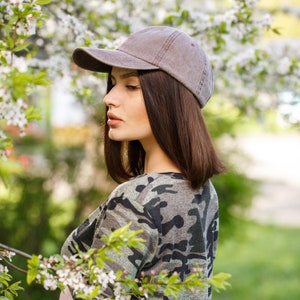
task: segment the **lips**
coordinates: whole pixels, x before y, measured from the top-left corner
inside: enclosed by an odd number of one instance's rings
[[[108,112],[107,115],[108,119],[107,122],[108,126],[116,126],[122,122],[123,120],[111,112]]]

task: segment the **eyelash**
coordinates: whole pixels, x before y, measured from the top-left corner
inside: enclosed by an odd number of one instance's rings
[[[134,90],[138,89],[138,86],[132,85],[126,85],[126,89],[127,88],[130,90]]]
[[[132,85],[128,84],[127,86],[126,84],[126,88],[130,90],[131,91],[133,91],[139,89],[139,86],[137,85]],[[112,83],[111,88],[115,87],[116,84]]]

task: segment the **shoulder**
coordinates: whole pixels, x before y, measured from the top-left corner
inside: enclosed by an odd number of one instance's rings
[[[144,174],[136,177],[120,185],[114,189],[109,198],[110,199],[118,197],[127,198],[131,200],[137,199],[140,201],[144,202],[143,204],[156,195],[159,195],[173,193],[171,194],[177,193],[178,190],[187,189],[188,187],[188,183],[181,174],[177,173],[151,173],[149,174]]]
[[[179,173],[173,173],[153,173],[141,175],[134,178],[118,186],[111,194],[108,200],[122,200],[126,199],[131,202],[138,202],[135,204],[145,205],[153,199],[166,199],[171,198],[173,202],[180,201],[197,198],[200,202],[202,200],[212,202],[217,201],[217,195],[211,181],[209,181],[202,187],[196,190],[191,188],[188,181]]]

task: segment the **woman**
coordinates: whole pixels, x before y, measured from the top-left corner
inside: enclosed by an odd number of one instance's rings
[[[143,271],[146,275],[153,271],[157,273],[162,270],[177,271],[182,279],[189,274],[194,266],[201,265],[205,277],[211,277],[218,235],[218,202],[216,193],[209,179],[214,175],[224,172],[224,166],[218,157],[202,116],[201,111],[211,96],[213,88],[212,70],[207,57],[199,45],[187,35],[171,27],[155,26],[144,29],[133,34],[116,50],[81,48],[76,49],[73,54],[74,63],[87,70],[108,73],[107,95],[103,98],[107,109],[105,128],[105,158],[109,175],[120,184],[111,194],[105,203],[96,209],[82,225],[75,229],[63,245],[62,254],[71,255],[76,253],[75,244],[83,251],[103,246],[100,238],[103,234],[108,235],[114,230],[132,222],[131,230],[143,229],[142,238],[146,241],[144,249],[125,249],[121,256],[112,253],[113,262],[108,265],[114,270],[125,269],[130,275],[138,277]],[[178,299],[211,299],[211,289],[196,295],[184,293]],[[61,295],[61,299],[73,299],[67,292]],[[150,299],[169,299],[159,294]]]

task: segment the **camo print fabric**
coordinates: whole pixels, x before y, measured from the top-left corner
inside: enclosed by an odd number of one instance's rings
[[[121,256],[112,252],[108,254],[115,260],[107,264],[113,270],[123,269],[133,276],[138,277],[141,272],[148,274],[152,271],[157,273],[162,270],[177,271],[183,279],[189,273],[194,266],[201,266],[205,277],[210,277],[212,273],[218,236],[218,199],[214,188],[209,180],[200,190],[192,190],[181,174],[177,173],[154,173],[139,176],[117,187],[104,204],[100,206],[76,229],[69,235],[62,248],[62,254],[71,255],[76,253],[75,244],[84,252],[91,248],[98,248],[103,245],[100,239],[102,235],[108,235],[114,230],[132,222],[131,230],[143,229],[143,233],[139,236],[146,240],[144,250],[125,248]],[[180,295],[179,299],[204,300],[211,299],[211,290],[209,289],[197,295],[187,293]],[[157,294],[153,299],[172,299]]]

